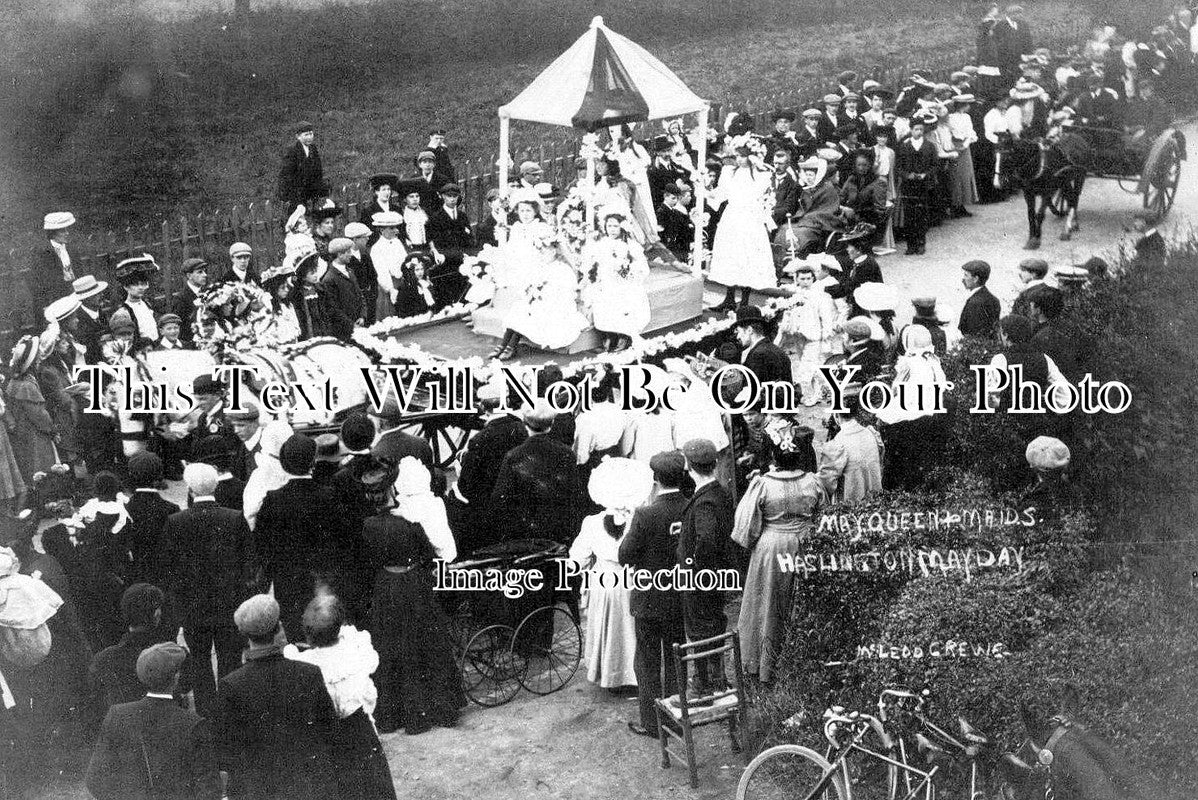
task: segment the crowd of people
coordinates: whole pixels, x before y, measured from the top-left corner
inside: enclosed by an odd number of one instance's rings
[[[488,218],[468,221],[442,132],[434,130],[409,179],[379,173],[359,220],[340,226],[310,125],[299,126],[280,175],[280,197],[293,206],[281,265],[258,270],[252,247],[235,242],[220,269],[197,257],[182,264],[186,284],[166,308],[146,296],[159,267],[149,255],[118,263],[119,304],[103,280],[74,273],[68,246],[73,214],[49,213],[30,283],[46,328],[17,342],[9,359],[0,436],[0,736],[10,780],[30,786],[65,769],[72,749],[94,742],[86,786],[99,800],[147,795],[217,798],[396,797],[379,736],[454,725],[463,707],[446,599],[434,591],[432,565],[518,539],[553,539],[587,570],[736,569],[743,578],[738,620],[727,619],[728,591],[638,590],[594,581],[586,596],[586,677],[608,689],[636,686],[641,712],[630,731],[657,737],[654,700],[684,692],[699,703],[728,685],[725,663],[698,661],[688,686],[676,684],[670,646],[737,629],[745,674],[758,683],[774,681],[794,577],[777,569],[778,557],[798,554],[823,508],[921,484],[947,439],[951,416],[897,402],[871,413],[860,392],[872,380],[917,396],[946,383],[942,359],[957,334],[996,348],[993,366],[1016,365],[1045,394],[1084,375],[1088,358],[1070,299],[1110,276],[1100,260],[1054,270],[1041,258],[1018,263],[1024,288],[1009,310],[986,288],[993,266],[973,259],[960,268],[969,298],[952,332],[930,296],[912,298],[913,323],[896,327],[901,297],[884,280],[874,249],[905,237],[909,253],[922,253],[926,228],[1001,196],[994,181],[994,153],[1003,136],[1043,137],[1072,120],[1119,131],[1129,146],[1169,122],[1158,93],[1181,98],[1194,67],[1192,14],[1185,8],[1143,38],[1102,27],[1085,46],[1058,57],[1036,49],[1017,5],[980,23],[978,62],[940,85],[919,69],[898,92],[843,72],[820,108],[774,113],[772,131],[758,136],[748,114],[734,114],[708,149],[717,159],[696,165],[694,143],[678,123],[645,144],[621,127],[599,157],[581,157],[573,186],[549,187],[538,164],[525,162],[509,191],[488,198]],[[618,371],[599,374],[587,409],[560,414],[548,402],[486,395],[487,412],[458,463],[445,472],[427,442],[404,431],[396,404],[346,417],[335,433],[310,436],[257,407],[228,411],[229,385],[204,374],[192,383],[196,409],[131,433],[113,413],[82,413],[86,387],[74,381],[73,366],[116,361],[145,351],[203,348],[220,322],[207,309],[240,307],[262,341],[287,342],[325,335],[349,340],[356,328],[393,317],[417,316],[461,301],[507,303],[506,333],[494,355],[510,359],[522,339],[550,349],[568,344],[590,324],[610,351],[629,348],[650,322],[646,280],[652,266],[689,259],[697,225],[709,278],[728,288],[720,311],[735,311],[734,336],[711,355],[666,359],[651,375],[686,387],[673,409],[625,410]],[[1029,503],[1044,513],[1077,500],[1068,478],[1073,416],[1047,413],[1028,426]],[[761,400],[730,417],[712,399],[713,374],[737,363],[760,381],[790,385],[802,407],[826,407],[833,398],[821,366],[846,378],[824,436],[803,413],[766,414]],[[752,291],[779,288],[800,300],[774,319],[750,303]],[[1138,252],[1159,258],[1164,239],[1142,215]],[[1004,410],[1018,399],[997,381],[985,390],[992,408]],[[748,387],[725,372],[717,391],[733,403]],[[536,396],[563,376],[552,364],[537,377]],[[709,190],[696,209],[695,182]]]

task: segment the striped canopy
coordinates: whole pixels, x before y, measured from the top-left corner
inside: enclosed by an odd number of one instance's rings
[[[550,65],[515,99],[498,110],[501,117],[579,128],[590,131],[613,125],[675,116],[700,111],[708,104],[696,95],[668,68],[642,47],[605,27],[601,17],[595,17],[588,31]]]

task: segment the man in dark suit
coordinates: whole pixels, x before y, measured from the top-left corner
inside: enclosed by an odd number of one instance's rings
[[[331,240],[329,244],[330,266],[320,279],[334,336],[343,341],[349,341],[355,328],[364,322],[363,296],[357,280],[350,267],[353,256],[353,243],[347,238],[339,237]]]
[[[102,310],[102,303],[108,287],[107,282],[99,281],[92,275],[85,275],[73,281],[72,292],[81,304],[78,309],[64,324],[79,344],[85,348],[84,359],[87,364],[97,364],[103,360],[101,339],[108,331],[107,318]],[[39,327],[44,322],[38,322]]]
[[[505,539],[545,538],[565,543],[571,542],[577,534],[585,506],[582,484],[574,451],[550,435],[556,413],[542,399],[522,414],[529,439],[508,452],[503,458],[491,497],[492,523],[502,531]]]
[[[790,359],[785,352],[765,336],[766,322],[759,309],[753,306],[744,306],[737,309],[735,329],[735,334],[741,349],[741,362],[762,382],[770,381],[792,383]]]
[[[649,183],[652,202],[655,209],[662,205],[664,196],[664,190],[667,186],[675,185],[681,180],[687,180],[688,174],[673,161],[674,143],[668,136],[659,136],[653,140],[654,153],[653,162],[646,170]]]
[[[772,158],[774,173],[771,177],[771,185],[774,200],[772,214],[772,218],[779,228],[784,227],[790,218],[798,212],[801,190],[797,173],[792,165],[793,150],[780,147],[774,151]]]
[[[378,458],[384,458],[397,465],[404,457],[414,457],[432,471],[436,469],[432,448],[426,439],[403,430],[398,426],[404,419],[394,395],[388,395],[377,415],[378,425],[363,416],[359,421],[354,416],[348,417],[342,427],[342,439],[350,453],[368,452]]]
[[[444,306],[460,302],[468,287],[468,280],[459,271],[465,256],[477,252],[477,244],[472,226],[461,206],[461,188],[455,183],[447,183],[439,188],[440,205],[430,216],[428,224],[428,236],[440,257],[440,262],[436,264],[430,274],[438,304]]]
[[[221,786],[209,723],[197,714],[180,707],[173,696],[178,685],[180,669],[188,658],[187,649],[173,642],[162,642],[147,647],[136,659],[136,675],[147,691],[141,699],[113,706],[106,716],[87,771],[86,784],[92,796],[100,800],[126,800],[130,798],[185,798],[199,800],[218,800],[222,797]]]
[[[1124,121],[1124,103],[1115,91],[1103,86],[1103,76],[1090,74],[1087,78],[1087,91],[1076,100],[1077,123],[1086,126],[1113,129],[1122,128]]]
[[[218,675],[227,675],[240,661],[241,642],[231,623],[233,610],[249,595],[252,575],[252,548],[249,528],[240,512],[219,506],[214,496],[217,484],[217,470],[209,464],[192,463],[184,469],[184,480],[193,498],[191,507],[170,516],[163,531],[160,573],[163,579],[163,588],[173,599],[183,630],[184,640],[194,655],[191,661],[191,680],[197,711],[211,715],[216,687],[209,655],[215,647]]]
[[[1024,10],[1021,5],[1010,5],[1006,8],[1004,17],[996,24],[995,33],[999,65],[1004,77],[1012,82],[1020,74],[1021,55],[1030,55],[1035,48],[1030,27],[1023,17]]]
[[[481,430],[470,439],[461,460],[459,475],[446,499],[447,514],[461,554],[467,555],[477,548],[498,542],[501,534],[491,523],[491,499],[500,466],[508,452],[527,440],[528,434],[522,419],[512,410],[491,413]]]
[[[321,157],[314,144],[314,128],[310,122],[300,122],[294,127],[296,142],[284,152],[278,180],[278,199],[287,204],[287,216],[299,205],[304,205],[310,210],[316,206],[318,200],[328,196],[330,187],[325,179]]]
[[[189,258],[183,262],[181,269],[186,280],[183,287],[172,303],[171,309],[180,319],[180,339],[187,348],[193,348],[195,344],[195,335],[194,326],[198,310],[196,303],[201,292],[208,283],[208,264],[203,258]]]
[[[73,293],[72,285],[76,277],[67,247],[72,227],[76,221],[74,215],[69,212],[53,212],[45,216],[43,227],[47,240],[32,250],[27,285],[31,303],[29,326],[40,328],[43,324],[42,310],[55,300]]]
[[[138,678],[136,667],[139,655],[149,646],[165,641],[174,641],[178,628],[172,630],[162,624],[164,592],[156,586],[145,583],[135,583],[125,590],[120,601],[121,615],[129,627],[118,642],[100,651],[92,660],[89,673],[95,683],[103,688],[109,706],[136,701],[145,695],[145,688]]]
[[[718,453],[711,440],[697,439],[685,443],[682,448],[689,472],[697,487],[683,512],[677,550],[677,562],[680,568],[693,571],[726,569],[731,567],[727,549],[733,527],[735,507],[731,494],[715,477]],[[726,628],[725,593],[717,589],[705,591],[695,589],[681,593],[686,638],[691,642],[723,634]],[[722,690],[727,684],[722,659],[717,656],[694,662],[692,685],[687,689],[688,695],[698,698]]]
[[[1031,343],[1052,360],[1068,381],[1075,382],[1080,380],[1085,370],[1083,354],[1086,349],[1083,335],[1067,323],[1063,315],[1065,308],[1064,293],[1059,289],[1042,284],[1031,292],[1029,298],[1029,317],[1035,325]]]
[[[362,295],[364,324],[368,326],[374,324],[378,291],[377,277],[370,252],[370,246],[373,242],[372,230],[369,225],[358,222],[352,222],[345,225],[344,234],[353,244],[349,266],[349,270],[355,277]]]
[[[218,762],[229,774],[228,796],[232,800],[323,800],[337,796],[335,767],[337,714],[318,666],[285,658],[281,652],[288,641],[281,627],[279,604],[268,595],[255,595],[238,607],[233,618],[238,630],[249,639],[243,666],[221,679],[214,721]]]
[[[784,150],[790,154],[790,164],[797,163],[800,157],[800,150],[796,134],[792,129],[797,117],[793,111],[779,109],[774,111],[771,117],[775,129],[765,140],[768,154],[772,157],[779,150]],[[774,161],[775,166],[778,161]]]
[[[349,529],[343,507],[331,488],[316,483],[311,477],[316,451],[314,439],[297,433],[286,441],[280,451],[280,465],[291,478],[281,488],[268,492],[257,517],[255,529],[256,545],[265,581],[273,582],[275,595],[282,609],[283,624],[290,637],[298,641],[303,637],[301,620],[304,609],[313,596],[318,583],[332,585],[347,568],[346,560],[354,554],[352,537],[359,533]]]
[[[253,252],[251,246],[243,242],[236,242],[229,247],[230,268],[220,277],[220,283],[240,282],[260,285],[260,279],[258,271],[252,263]]]
[[[443,128],[435,127],[429,130],[429,140],[424,150],[433,152],[435,159],[435,171],[443,175],[447,181],[456,182],[456,170],[451,160],[446,142],[447,131]]]
[[[818,123],[818,138],[821,146],[835,139],[835,134],[841,123],[843,116],[841,112],[842,96],[837,93],[829,93],[824,96],[822,102],[824,108]]]
[[[630,605],[635,624],[636,644],[634,668],[637,679],[640,722],[628,722],[629,729],[636,734],[657,738],[659,734],[654,704],[655,699],[674,695],[678,690],[672,655],[672,646],[685,640],[680,596],[676,590],[649,589],[631,591]],[[653,456],[649,463],[657,486],[654,503],[636,510],[627,533],[619,548],[620,564],[651,573],[672,569],[677,563],[678,540],[682,518],[689,501],[680,490],[686,478],[686,459],[680,451],[667,451]]]
[[[958,324],[958,328],[962,335],[993,341],[997,339],[997,327],[1001,314],[1001,304],[985,285],[990,277],[991,267],[986,261],[972,260],[962,265],[962,283],[971,293],[962,310]]]
[[[143,452],[131,456],[128,463],[129,483],[134,492],[125,506],[130,519],[121,533],[124,543],[123,547],[130,553],[129,577],[133,582],[144,581],[155,584],[161,580],[157,560],[163,531],[169,517],[180,511],[179,506],[162,498],[159,490],[165,487],[163,462],[155,453]]]

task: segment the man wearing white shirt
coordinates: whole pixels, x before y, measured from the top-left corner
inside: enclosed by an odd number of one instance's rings
[[[55,300],[71,292],[71,284],[76,278],[66,244],[70,237],[75,218],[70,212],[53,212],[45,216],[43,227],[47,239],[46,243],[35,248],[32,255],[27,283],[31,301],[31,311],[38,318],[30,324],[40,324],[40,311]]]

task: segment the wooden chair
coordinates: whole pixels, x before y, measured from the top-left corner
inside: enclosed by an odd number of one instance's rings
[[[714,637],[673,645],[673,657],[679,694],[655,701],[663,770],[671,766],[670,756],[685,761],[689,772],[689,784],[693,789],[699,786],[695,756],[693,729],[727,720],[732,752],[741,752],[747,764],[750,755],[747,748],[743,747],[740,732],[744,729],[748,705],[747,698],[743,692],[745,681],[741,659],[738,632],[732,631]],[[735,686],[687,701],[688,665],[699,660],[715,656],[724,659],[731,652],[736,678]],[[671,739],[682,745],[682,751],[673,749]]]

